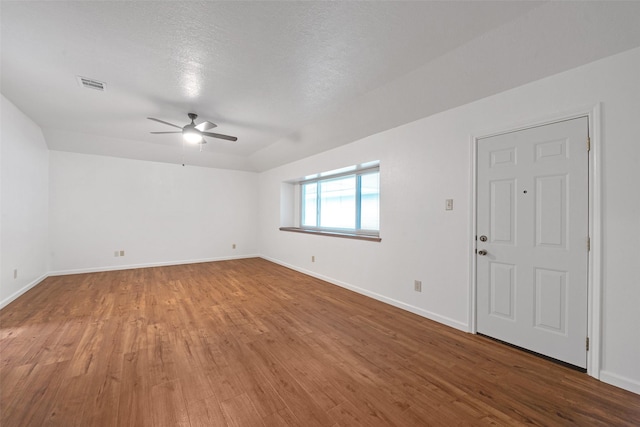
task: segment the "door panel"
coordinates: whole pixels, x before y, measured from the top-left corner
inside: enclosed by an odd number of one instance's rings
[[[565,334],[566,316],[566,272],[556,271],[537,268],[535,274],[535,300],[536,306],[535,315],[535,326],[544,330]]]
[[[491,226],[489,234],[493,243],[514,245],[515,217],[515,180],[491,181],[491,199],[490,210]]]
[[[549,248],[566,249],[567,220],[566,215],[566,175],[558,175],[556,176],[536,177],[536,185],[535,189],[536,199],[536,205],[535,209],[536,215],[535,223],[536,231],[536,245]]]
[[[562,158],[561,159],[566,158],[566,139],[560,139],[554,141],[540,142],[535,145],[536,151],[536,161],[548,161],[552,159]]]
[[[484,334],[580,367],[586,368],[587,301],[588,171],[588,154],[586,143],[588,135],[588,120],[584,117],[478,140],[478,184],[477,225],[478,235],[487,235],[487,241],[477,241],[477,249],[487,252],[485,256],[477,256],[477,331]]]
[[[511,166],[515,165],[516,159],[516,151],[515,147],[508,147],[510,148],[495,151],[491,152],[491,168],[500,167]]]
[[[491,271],[490,285],[491,299],[491,305],[490,314],[496,316],[512,320],[514,320],[515,306],[514,290],[515,290],[514,282],[515,278],[515,265],[492,262],[490,267]]]

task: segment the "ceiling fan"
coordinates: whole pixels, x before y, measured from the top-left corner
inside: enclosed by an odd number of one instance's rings
[[[205,136],[232,141],[237,141],[237,137],[216,133],[208,132],[208,130],[217,127],[217,125],[209,121],[205,121],[197,125],[195,124],[195,120],[198,116],[194,113],[188,113],[189,120],[191,118],[191,123],[182,127],[165,121],[150,117],[148,119],[177,128],[181,129],[181,131],[155,132],[149,132],[153,134],[159,134],[182,133],[184,140],[191,143],[198,144],[203,144],[207,142],[203,137]]]

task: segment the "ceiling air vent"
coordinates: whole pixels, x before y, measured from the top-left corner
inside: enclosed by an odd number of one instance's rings
[[[106,89],[106,83],[92,79],[80,76],[77,76],[77,80],[79,85],[86,88],[93,89],[101,91],[105,91]]]

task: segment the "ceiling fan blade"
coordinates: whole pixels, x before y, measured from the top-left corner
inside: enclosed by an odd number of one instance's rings
[[[216,133],[206,132],[202,132],[202,135],[220,139],[223,139],[231,141],[237,141],[238,138],[233,136],[225,135]]]
[[[168,131],[164,132],[149,132],[152,134],[171,134],[182,133],[182,131]]]
[[[194,127],[197,129],[202,132],[206,131],[214,128],[218,126],[216,124],[209,121],[205,121]]]
[[[182,129],[182,127],[165,121],[154,118],[148,117],[149,120],[151,120],[168,125],[174,127],[181,129]]]

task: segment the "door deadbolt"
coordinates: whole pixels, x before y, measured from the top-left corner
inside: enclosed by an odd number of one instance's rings
[[[479,250],[478,253],[478,255],[484,256],[487,255],[488,252],[485,250]]]
[[[483,235],[481,236],[480,236],[479,240],[483,242],[486,242],[487,240],[487,236]]]

